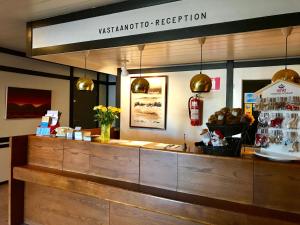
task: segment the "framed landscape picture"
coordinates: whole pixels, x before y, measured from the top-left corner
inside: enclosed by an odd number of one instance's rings
[[[149,90],[147,94],[131,93],[130,98],[130,127],[143,128],[162,129],[166,129],[167,102],[167,88],[168,76],[148,76],[144,78],[149,82],[150,86]],[[131,77],[131,83],[137,77]]]
[[[45,115],[47,111],[51,109],[51,91],[49,90],[29,89],[25,88],[11,87],[7,87],[6,98],[6,119],[10,119],[33,118],[39,118]]]

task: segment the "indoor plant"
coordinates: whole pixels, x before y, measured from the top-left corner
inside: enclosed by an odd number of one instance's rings
[[[110,139],[110,129],[112,124],[118,116],[121,111],[121,109],[119,108],[110,106],[106,107],[102,105],[98,105],[100,106],[96,106],[93,108],[96,112],[95,117],[95,121],[99,121],[101,126],[101,130],[100,139],[101,143],[108,143]]]

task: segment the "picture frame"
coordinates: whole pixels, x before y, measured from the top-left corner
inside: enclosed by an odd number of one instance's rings
[[[158,129],[165,130],[167,126],[167,105],[168,83],[168,76],[161,75],[163,76],[143,76],[149,83],[150,85],[148,93],[134,93],[130,92],[130,120],[129,125],[131,128],[135,128]],[[130,85],[133,81],[136,77],[130,77]]]
[[[14,87],[6,87],[6,108],[5,119],[19,119],[42,118],[46,114],[47,110],[51,110],[51,98],[52,94],[51,90],[46,90],[26,88]]]

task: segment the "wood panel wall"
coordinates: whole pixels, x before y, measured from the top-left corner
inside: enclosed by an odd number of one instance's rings
[[[229,158],[219,157],[215,158],[203,156],[201,157],[195,157],[194,155],[186,154],[178,154],[178,191],[222,199],[245,203],[252,203],[253,185],[253,160]]]
[[[126,188],[109,186],[99,182],[96,180],[92,181],[87,177],[79,177],[76,175],[55,172],[49,170],[27,167],[23,168],[15,167],[15,178],[26,182],[25,203],[25,220],[28,225],[76,224],[87,225],[93,224],[144,225],[174,225],[179,224],[188,225],[205,224],[228,225],[244,225],[267,224],[296,225],[300,215],[296,218],[294,214],[286,214],[275,211],[257,208],[241,208],[238,203],[233,204],[227,203],[214,203],[207,207],[205,202],[201,205],[186,203],[130,190]]]
[[[68,224],[73,225],[109,225],[109,205],[108,201],[103,200],[84,195],[82,195],[53,188],[39,185],[27,182],[25,190],[25,223],[29,225],[64,225]]]
[[[43,166],[56,169],[62,170],[63,152],[63,146],[64,140],[62,139],[48,138],[44,138],[32,136],[30,136],[28,140],[28,146],[29,144],[28,153],[28,163],[34,165]]]
[[[300,214],[300,170],[300,163],[287,164],[255,159],[247,159],[216,157],[184,153],[163,151],[126,146],[106,145],[79,141],[45,138],[30,136],[28,144],[28,164],[56,169],[58,171],[67,171],[107,178],[155,187],[180,193],[185,193],[249,205],[293,213]],[[114,191],[112,187],[106,187],[105,193],[110,193],[111,202],[127,202],[126,204],[142,206],[142,210],[155,211],[162,206],[166,215],[176,215],[180,218],[189,218],[194,222],[208,221],[212,224],[256,224],[263,224],[264,219],[259,215],[250,216],[245,213],[236,213],[231,210],[217,209],[209,206],[189,205],[187,210],[186,202],[174,205],[172,200],[160,202],[155,198],[134,192],[125,194],[123,190]],[[91,186],[91,192],[98,198],[99,192],[96,186]],[[275,218],[273,223],[277,224],[285,224],[281,218]],[[55,186],[57,176],[53,176],[50,186]],[[133,210],[127,213],[133,217],[138,210]],[[81,181],[80,188],[85,187],[85,182]],[[68,186],[60,187],[58,182],[58,187],[67,190]],[[101,196],[102,199],[108,199],[108,196]],[[135,190],[144,190],[142,186]],[[73,180],[67,185],[73,185]],[[146,212],[145,217],[151,213]],[[153,224],[158,223],[153,220]],[[77,189],[79,193],[84,194]]]
[[[286,163],[270,162],[262,160],[256,160],[254,163],[254,204],[265,207],[288,211],[289,212],[295,212],[300,214],[300,163]]]
[[[191,220],[186,220],[180,219],[171,215],[161,214],[154,212],[133,207],[129,207],[125,205],[121,204],[112,203],[110,207],[111,211],[111,217],[110,225],[135,225],[133,224],[140,225],[144,224],[147,225],[200,225],[204,225],[204,223],[189,221]]]
[[[253,196],[253,160],[230,158],[218,158],[207,156],[174,152],[160,151],[135,147],[102,144],[60,139],[29,136],[29,164],[57,169],[126,181],[139,184],[188,193],[246,203],[251,203]]]
[[[145,185],[158,187],[161,188],[173,190],[177,191],[177,153],[175,152],[150,151],[146,149],[141,149],[140,156],[140,183]]]
[[[87,142],[44,137],[30,136],[29,139],[28,156],[29,154],[28,163],[30,165],[42,166],[55,169],[80,173],[87,174],[138,183],[139,181],[139,147],[132,147],[112,145],[107,145]]]
[[[111,178],[137,183],[139,182],[139,148],[135,147],[120,146],[112,145],[102,145],[91,143],[90,170],[90,174],[98,176]]]

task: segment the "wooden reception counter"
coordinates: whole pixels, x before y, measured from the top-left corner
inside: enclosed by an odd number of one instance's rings
[[[218,157],[175,151],[170,151],[141,147],[138,142],[129,146],[125,144],[105,144],[32,136],[12,137],[11,221],[11,225],[20,225],[24,223],[30,225],[140,225],[185,225],[208,224],[232,225],[241,224],[254,225],[258,224],[291,225],[300,223],[300,163],[281,163],[252,158],[234,158]]]

